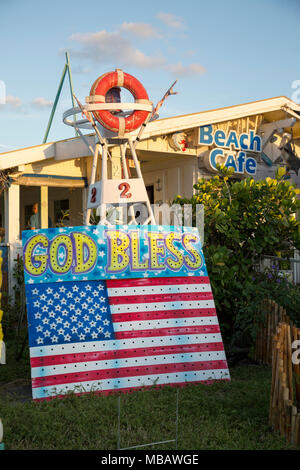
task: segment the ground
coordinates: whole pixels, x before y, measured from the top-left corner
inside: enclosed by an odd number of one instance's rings
[[[166,387],[160,390],[150,390],[124,395],[120,393],[120,431],[118,431],[118,395],[106,397],[92,394],[79,397],[70,394],[66,398],[37,403],[31,400],[30,370],[27,346],[19,361],[15,360],[15,348],[13,345],[8,351],[7,365],[0,366],[0,416],[3,423],[5,448],[9,450],[110,450],[117,449],[118,437],[121,448],[166,440],[174,440],[176,433],[176,388]],[[231,382],[219,382],[212,385],[189,385],[179,391],[178,450],[285,450],[300,449],[288,443],[270,428],[268,420],[271,378],[271,367],[259,365],[251,361],[244,361],[229,367],[231,376]],[[155,446],[149,446],[145,449],[175,450],[175,442]]]

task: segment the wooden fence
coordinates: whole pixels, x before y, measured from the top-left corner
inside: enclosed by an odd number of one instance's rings
[[[300,329],[297,328],[287,323],[280,323],[277,328],[273,341],[272,360],[272,378],[269,419],[271,426],[275,431],[279,431],[282,436],[286,436],[287,440],[293,444],[300,445],[300,364],[298,364],[300,355],[297,351],[300,338]],[[295,347],[293,352],[293,342]]]
[[[274,301],[269,299],[266,299],[262,301],[258,318],[256,322],[257,332],[254,350],[254,360],[260,363],[271,365],[272,361],[272,350],[273,338],[276,333],[277,326],[281,322],[291,324],[289,317],[287,316],[284,308],[280,306]]]
[[[254,359],[263,364],[272,365],[272,378],[270,402],[269,419],[270,424],[274,430],[278,432],[293,444],[300,445],[300,364],[298,364],[300,357],[300,329],[296,328],[286,314],[285,310],[273,301],[268,299],[263,301],[256,325],[258,329],[256,339],[254,350]]]

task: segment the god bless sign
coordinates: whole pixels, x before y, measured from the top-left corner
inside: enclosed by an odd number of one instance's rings
[[[82,226],[76,227],[30,231],[23,232],[23,253],[31,364],[33,399],[42,399],[63,395],[69,392],[82,393],[93,391],[108,393],[119,390],[126,391],[156,385],[209,382],[220,379],[230,379],[214,302],[198,232],[196,228],[160,226]]]

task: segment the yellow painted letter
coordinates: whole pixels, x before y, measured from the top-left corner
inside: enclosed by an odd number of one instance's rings
[[[131,261],[132,269],[135,270],[144,270],[148,269],[149,265],[149,260],[147,259],[143,262],[139,260],[140,252],[140,239],[137,231],[131,231],[130,236],[131,234],[131,254],[132,258]]]
[[[177,233],[171,232],[166,237],[165,241],[167,249],[169,250],[172,255],[174,255],[175,259],[175,261],[173,258],[169,257],[166,258],[166,263],[169,268],[174,271],[179,271],[181,268],[183,264],[183,256],[182,254],[177,247],[173,244],[173,241],[176,240],[181,241],[181,234]]]
[[[48,239],[44,234],[39,234],[34,236],[27,242],[24,253],[24,262],[26,271],[30,274],[36,276],[42,275],[45,271],[47,266],[48,254],[44,254],[34,255],[34,251],[38,245],[39,246],[48,247],[49,243]]]
[[[76,265],[73,272],[77,274],[89,272],[94,266],[97,258],[97,247],[94,241],[87,235],[83,233],[79,232],[73,232],[72,234],[74,238],[75,242],[76,252]],[[84,256],[85,248],[88,253],[87,257]]]
[[[188,233],[183,235],[183,244],[186,250],[191,256],[192,257],[186,256],[184,256],[184,259],[186,266],[194,270],[199,268],[202,266],[203,262],[202,258],[200,254],[196,249],[192,247],[191,242],[197,242],[198,238],[194,235]]]
[[[148,234],[149,242],[149,246],[150,268],[153,269],[163,269],[165,268],[165,264],[159,263],[158,258],[159,255],[165,255],[165,247],[164,245],[160,246],[158,245],[158,241],[160,240],[164,240],[164,235],[161,233],[155,232],[151,232],[151,230]]]
[[[129,264],[129,256],[126,250],[129,246],[130,241],[129,236],[125,233],[118,230],[108,230],[105,232],[108,240],[108,264],[106,270],[108,272],[119,272],[124,270]]]
[[[51,269],[56,273],[62,274],[68,272],[71,268],[73,256],[73,251],[72,242],[69,236],[64,234],[56,236],[51,244],[49,252]],[[60,264],[58,260],[59,256],[58,250],[59,251],[60,246],[64,246],[65,252],[64,263]]]

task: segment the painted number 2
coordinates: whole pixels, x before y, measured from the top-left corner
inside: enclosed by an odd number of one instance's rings
[[[123,198],[129,198],[133,195],[132,194],[127,192],[130,190],[130,186],[129,183],[125,182],[119,184],[118,188],[121,192],[120,197]]]
[[[96,187],[93,187],[91,190],[91,203],[95,203],[96,201],[97,190]]]

